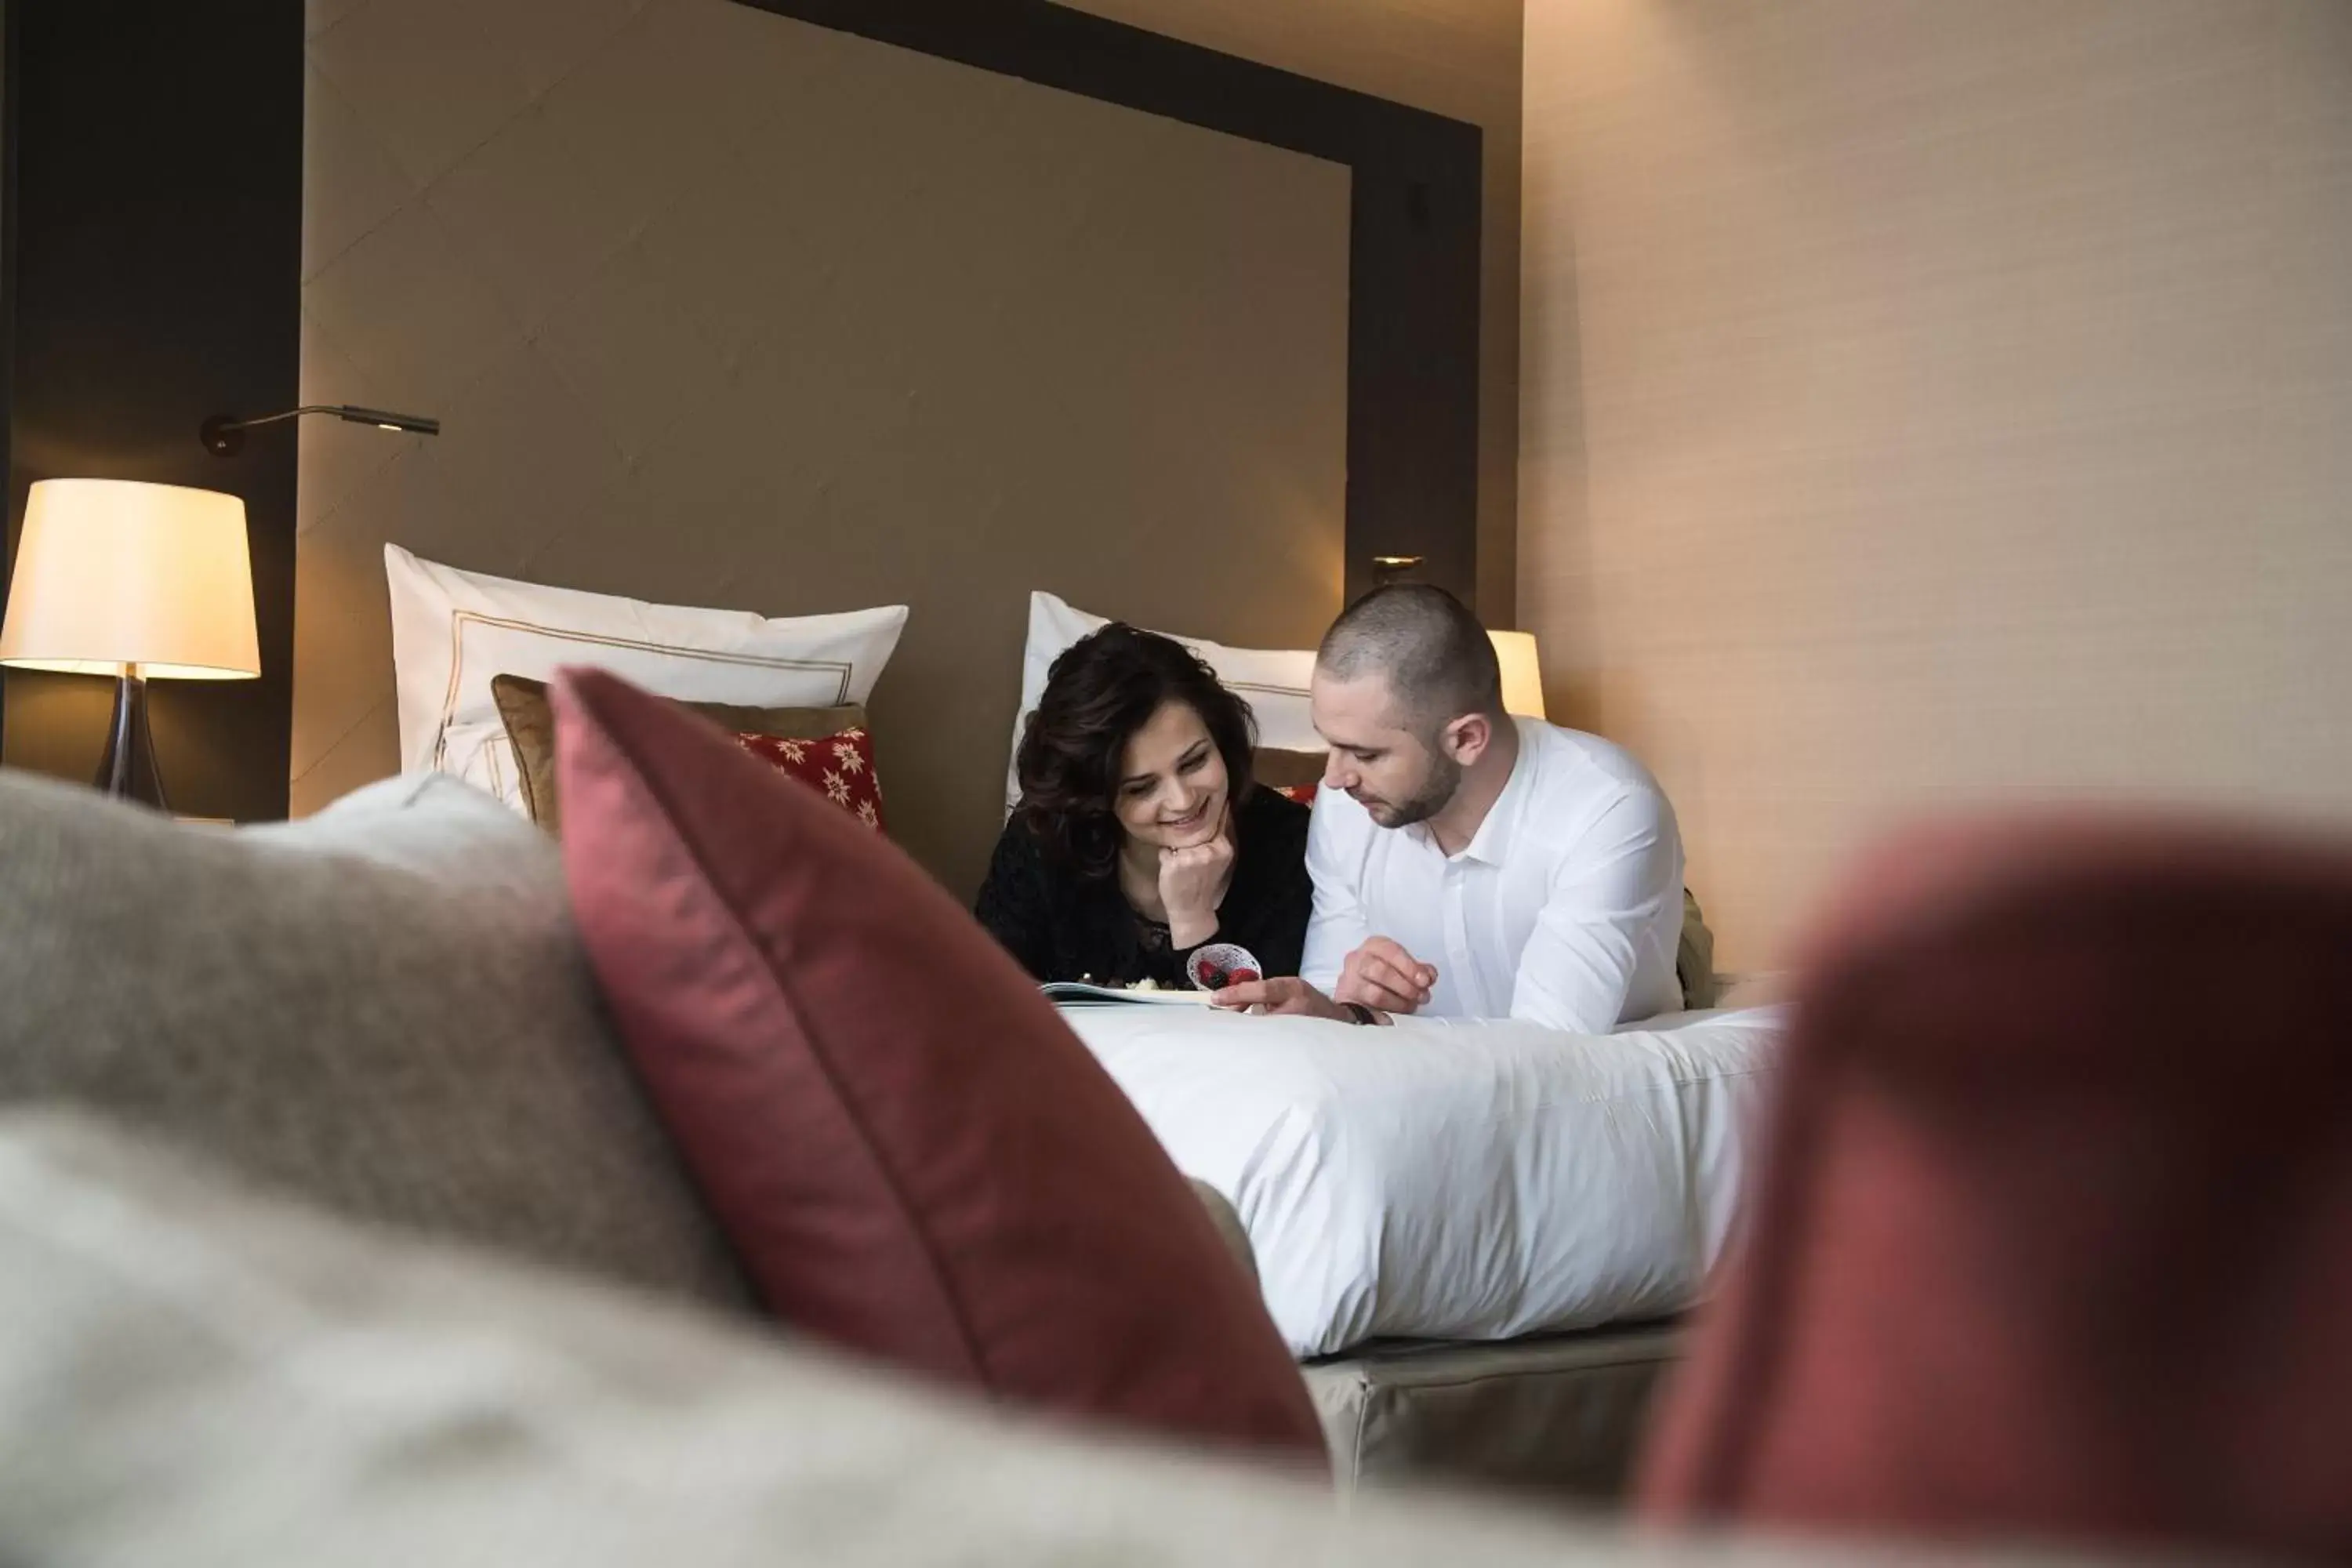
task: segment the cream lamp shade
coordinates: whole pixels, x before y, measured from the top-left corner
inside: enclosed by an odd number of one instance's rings
[[[1507,713],[1541,720],[1547,718],[1537,642],[1532,634],[1516,631],[1489,631],[1500,665],[1502,699]]]
[[[251,679],[260,673],[245,510],[241,499],[218,492],[166,485],[100,479],[52,479],[31,486],[0,639],[0,664],[66,672],[185,679]]]

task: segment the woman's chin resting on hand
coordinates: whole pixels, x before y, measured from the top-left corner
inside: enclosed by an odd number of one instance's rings
[[[1015,758],[1023,796],[1003,835],[975,910],[981,921],[1038,981],[1092,980],[1187,988],[1186,957],[1213,941],[1246,948],[1271,975],[1296,974],[1313,895],[1305,863],[1307,809],[1253,782],[1255,727],[1248,707],[1190,651],[1170,639],[1115,623],[1075,645],[1055,660]]]

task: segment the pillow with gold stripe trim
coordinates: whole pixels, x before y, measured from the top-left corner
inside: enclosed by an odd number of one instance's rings
[[[894,650],[908,614],[903,605],[775,619],[748,612],[660,604],[489,576],[422,560],[396,545],[385,545],[403,770],[451,772],[526,810],[525,784],[489,683],[499,673],[543,681],[562,667],[603,668],[671,700],[769,710],[863,706]]]

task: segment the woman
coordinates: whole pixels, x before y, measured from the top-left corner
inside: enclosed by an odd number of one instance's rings
[[[1116,623],[1078,642],[1056,658],[1016,754],[1022,797],[1000,840],[975,909],[978,918],[1038,981],[1153,982],[1161,988],[1187,988],[1186,960],[1210,942],[1245,947],[1268,976],[1297,974],[1313,895],[1305,862],[1308,809],[1252,782],[1255,724],[1246,703],[1222,686],[1208,667],[1173,640]]]

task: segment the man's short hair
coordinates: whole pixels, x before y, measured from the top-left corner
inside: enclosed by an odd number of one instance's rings
[[[1456,718],[1473,713],[1498,719],[1503,713],[1499,664],[1493,644],[1480,621],[1454,595],[1434,584],[1400,584],[1374,589],[1346,610],[1325,636],[1318,654],[1318,667],[1339,680],[1351,681],[1374,673],[1383,677],[1399,703],[1405,726],[1432,735]]]

